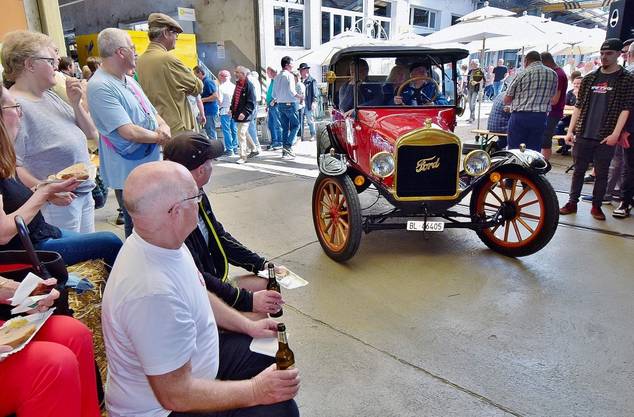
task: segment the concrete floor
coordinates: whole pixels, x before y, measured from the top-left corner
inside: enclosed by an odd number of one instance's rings
[[[632,333],[634,286],[631,255],[634,251],[634,219],[616,220],[609,216],[606,222],[597,222],[589,216],[590,204],[580,204],[580,213],[563,218],[551,243],[537,254],[519,259],[506,258],[488,250],[470,230],[448,230],[425,239],[419,232],[383,231],[364,235],[358,254],[346,264],[338,264],[327,258],[316,239],[311,218],[312,175],[288,175],[234,168],[231,164],[218,163],[208,189],[218,217],[228,230],[246,245],[286,265],[310,282],[308,286],[283,293],[287,302],[283,318],[289,330],[289,341],[302,374],[302,388],[297,400],[303,417],[465,416],[634,416],[634,337]],[[570,179],[562,170],[571,160],[558,156],[552,161],[555,168],[548,176],[564,203]],[[265,152],[260,164],[300,167],[299,173],[317,173],[311,159],[282,163],[278,156]],[[122,230],[108,222],[114,219],[113,197],[106,208],[97,211],[100,229]],[[314,145],[301,143],[300,152],[310,154]],[[362,203],[373,201],[371,192],[362,194]],[[467,137],[470,127],[460,126],[461,137]]]

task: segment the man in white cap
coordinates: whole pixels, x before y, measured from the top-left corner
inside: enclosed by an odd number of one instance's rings
[[[202,82],[194,74],[191,69],[187,68],[178,58],[168,52],[175,48],[177,37],[183,30],[176,20],[162,13],[151,13],[148,18],[148,35],[150,43],[146,51],[138,58],[137,67],[137,75],[145,93],[169,126],[173,135],[183,131],[195,130],[196,122],[186,96],[198,96],[202,91]]]

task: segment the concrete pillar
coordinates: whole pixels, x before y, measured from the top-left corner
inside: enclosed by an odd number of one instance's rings
[[[401,33],[405,33],[410,30],[409,19],[410,0],[395,0],[392,2],[391,13],[391,25],[392,27],[390,31],[392,36],[395,36]]]
[[[24,8],[27,22],[28,30],[42,32],[42,29],[38,4],[38,0],[23,0]]]
[[[321,43],[321,0],[308,0],[305,4],[304,16],[305,46],[306,49],[318,48]]]
[[[67,52],[64,37],[62,24],[58,0],[38,0],[39,12],[42,32],[50,36],[58,48],[60,56],[66,56]]]

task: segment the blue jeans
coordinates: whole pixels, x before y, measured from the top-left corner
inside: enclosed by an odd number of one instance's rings
[[[304,118],[303,116],[301,129],[302,133],[303,131],[304,120],[307,124],[309,129],[309,133],[311,137],[315,136],[316,134],[314,117],[312,109],[307,105],[304,109]]]
[[[110,232],[98,232],[82,234],[66,230],[62,230],[61,238],[51,239],[37,243],[34,247],[38,250],[53,251],[59,253],[67,265],[70,265],[89,260],[102,259],[110,266],[112,266],[122,245],[121,240],[114,234]]]
[[[271,146],[282,146],[282,130],[279,115],[278,106],[269,106],[268,109],[268,122],[267,122],[270,133],[271,139]]]
[[[223,133],[225,148],[225,152],[237,152],[238,147],[237,132],[237,126],[235,122],[229,114],[220,116],[221,128]]]
[[[282,129],[282,143],[284,148],[291,149],[296,135],[299,128],[298,107],[297,103],[279,103],[277,104],[280,116],[280,121]]]
[[[249,135],[252,139],[257,149],[261,148],[260,147],[260,144],[257,135],[257,119],[258,107],[260,107],[256,104],[253,114],[252,119],[250,122],[248,130]]]
[[[508,149],[518,149],[523,142],[527,148],[540,152],[541,150],[543,138],[546,127],[546,121],[547,117],[545,112],[513,112],[510,117],[508,127]]]
[[[493,83],[494,93],[494,97],[497,97],[499,94],[501,90],[503,83],[503,81],[494,81]]]
[[[207,135],[210,139],[217,139],[216,126],[215,115],[209,114],[205,114],[206,119],[206,123],[205,124],[204,129]]]

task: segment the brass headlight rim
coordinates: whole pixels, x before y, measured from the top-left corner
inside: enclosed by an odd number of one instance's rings
[[[385,151],[380,151],[371,157],[370,162],[370,169],[373,174],[380,178],[384,179],[394,175],[396,168],[396,161],[394,156],[391,152]],[[391,157],[392,157],[393,163],[393,167],[389,174],[383,176],[375,172],[373,168],[373,164],[376,158],[379,156],[383,155],[383,154],[387,155]]]
[[[475,149],[470,152],[464,157],[463,162],[463,167],[465,171],[466,174],[470,176],[475,177],[483,175],[488,171],[491,166],[491,158],[489,154],[485,151],[480,149]],[[469,170],[466,163],[473,154],[477,154],[478,153],[484,153],[486,157],[488,164],[488,166],[483,172],[479,173],[475,173]]]

